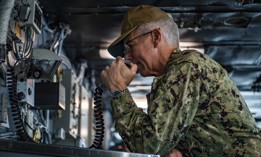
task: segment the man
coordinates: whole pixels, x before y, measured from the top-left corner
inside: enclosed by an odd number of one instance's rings
[[[178,29],[172,18],[168,14],[157,8],[152,6],[143,5],[130,9],[126,14],[122,22],[121,35],[108,47],[108,51],[117,59],[109,65],[101,73],[101,79],[113,96],[111,103],[113,111],[113,116],[116,121],[116,128],[131,151],[143,153],[164,155],[201,156],[261,156],[261,136],[260,129],[256,126],[255,121],[250,112],[238,89],[230,79],[226,71],[216,62],[206,55],[193,50],[180,51],[179,47],[179,40]],[[148,102],[148,114],[144,113],[141,109],[136,106],[127,87],[136,75],[137,71],[143,76],[155,76],[152,86],[151,91],[147,96]],[[130,69],[126,66],[122,57],[123,57],[131,62]]]

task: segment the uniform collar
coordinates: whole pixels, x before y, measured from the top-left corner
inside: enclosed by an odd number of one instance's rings
[[[162,75],[154,78],[153,80],[153,84],[156,84],[157,81],[164,76],[166,71],[168,71],[168,68],[170,68],[170,66],[174,60],[178,58],[181,54],[182,51],[178,48],[174,49],[174,50],[171,54],[168,61],[166,66],[165,71]]]
[[[176,59],[180,56],[182,51],[178,48],[174,49],[174,50],[171,54],[167,63],[165,71],[169,68],[167,67],[170,67],[171,62]]]

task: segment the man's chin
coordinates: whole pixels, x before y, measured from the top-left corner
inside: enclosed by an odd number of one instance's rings
[[[138,68],[137,73],[138,73],[143,77],[149,76],[150,75],[146,72],[147,71],[140,68]]]
[[[143,72],[138,71],[139,74],[143,77],[149,76],[148,75],[148,74]]]

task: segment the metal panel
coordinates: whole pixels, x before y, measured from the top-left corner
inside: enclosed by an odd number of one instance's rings
[[[65,88],[65,107],[67,109],[62,111],[61,117],[56,118],[54,121],[54,130],[59,130],[62,128],[63,128],[67,135],[71,135],[75,139],[78,135],[79,112],[79,101],[80,97],[79,92],[80,94],[79,88],[80,88],[78,84],[76,82],[76,76],[72,70],[71,69],[67,69],[63,71],[63,76],[62,83]]]
[[[49,157],[53,156],[66,157],[76,157],[74,156],[81,157],[161,157],[158,155],[144,154],[136,153],[120,152],[104,150],[92,149],[80,148],[64,146],[54,145],[49,145],[33,143],[29,143],[23,142],[4,140],[0,140],[0,156],[10,156],[21,157],[25,156],[36,157]]]
[[[86,88],[82,86],[81,88],[81,92],[80,109],[80,119],[79,133],[81,138],[83,138],[87,146],[87,147],[91,145],[92,141],[93,123],[93,110],[92,105],[90,102],[88,95],[89,95],[87,90]]]

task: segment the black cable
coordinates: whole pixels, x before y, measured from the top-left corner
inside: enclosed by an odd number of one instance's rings
[[[16,60],[20,60],[21,59],[20,54],[17,48],[17,44],[16,41],[13,41],[13,51],[12,51]]]
[[[24,53],[24,58],[27,58],[30,54],[31,56],[33,44],[32,35],[32,30],[31,29],[27,29],[26,33],[28,37],[27,36],[26,46],[26,50],[24,51],[25,55]]]
[[[5,62],[6,54],[6,45],[4,44],[0,44],[0,63]]]
[[[94,97],[94,111],[95,123],[96,127],[95,128],[95,137],[93,143],[89,148],[93,148],[100,149],[102,147],[102,143],[104,136],[104,121],[102,113],[102,96],[103,90],[99,87],[98,86],[95,90]]]
[[[7,70],[7,85],[9,93],[10,104],[12,116],[13,118],[14,124],[16,131],[17,136],[18,134],[18,140],[29,142],[33,142],[33,141],[29,136],[26,131],[24,127],[23,122],[21,115],[19,106],[18,102],[17,91],[16,93],[17,83],[16,78],[14,74],[14,69],[9,67]]]

